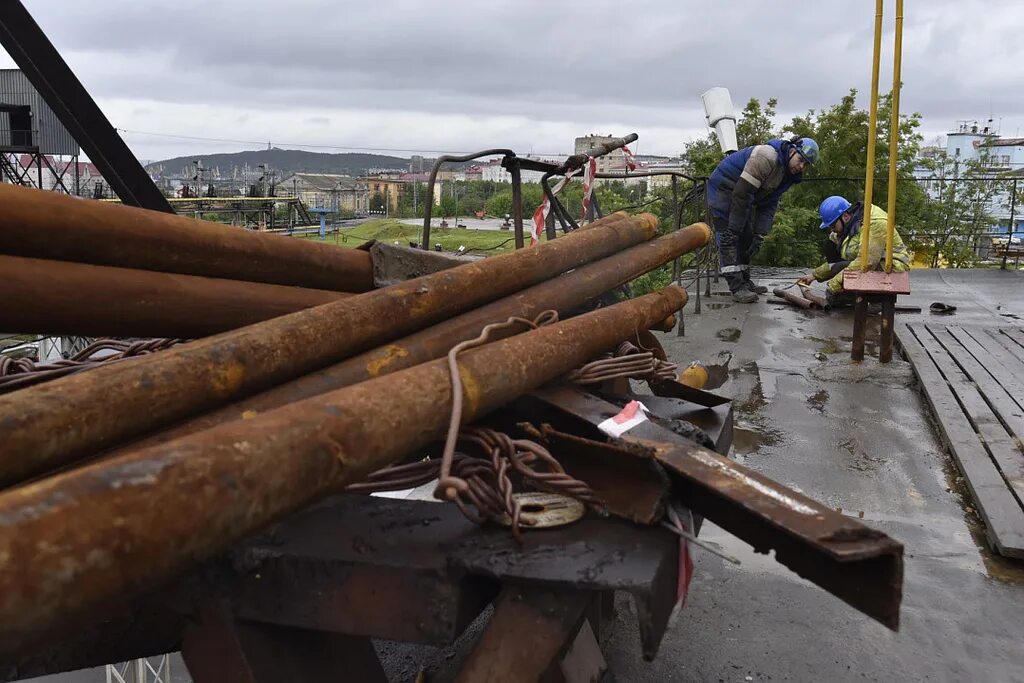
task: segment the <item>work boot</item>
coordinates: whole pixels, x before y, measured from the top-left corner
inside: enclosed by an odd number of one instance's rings
[[[751,278],[749,271],[743,271],[743,277],[748,289],[756,294],[765,294],[768,292],[768,288],[754,283]]]
[[[735,302],[748,304],[751,303],[756,303],[759,299],[757,293],[747,288],[742,288],[732,292],[732,297]]]

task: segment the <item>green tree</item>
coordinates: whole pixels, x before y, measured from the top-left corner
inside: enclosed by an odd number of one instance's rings
[[[484,209],[489,215],[498,217],[511,216],[513,212],[513,203],[512,190],[508,189],[495,193],[486,200]]]
[[[988,238],[996,220],[993,213],[1003,199],[1009,197],[1010,181],[994,175],[990,152],[982,148],[979,160],[964,160],[939,152],[924,163],[929,171],[928,181],[935,196],[929,206],[928,229],[922,233],[911,233],[909,241],[917,254],[930,262],[930,266],[948,265],[954,267],[969,267],[977,264],[979,243]]]

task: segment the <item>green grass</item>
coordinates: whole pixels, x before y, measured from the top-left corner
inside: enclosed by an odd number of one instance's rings
[[[341,246],[354,248],[371,239],[408,246],[410,242],[419,242],[423,226],[406,224],[394,219],[379,219],[364,223],[354,228],[344,229],[332,235],[328,235],[326,241],[335,243]],[[461,246],[465,246],[468,251],[481,251],[489,253],[502,253],[514,250],[513,231],[442,228],[432,227],[430,240],[432,244],[441,244],[444,251],[455,251]],[[317,235],[304,235],[301,239],[319,240]]]

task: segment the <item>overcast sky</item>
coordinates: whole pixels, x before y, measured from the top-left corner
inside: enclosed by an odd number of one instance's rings
[[[869,0],[741,1],[654,1],[418,0],[365,2],[229,0],[104,0],[98,3],[63,0],[27,0],[25,4],[116,127],[141,159],[152,160],[186,154],[253,149],[261,146],[382,150],[467,151],[496,146],[537,153],[570,152],[575,135],[639,132],[639,153],[676,154],[685,142],[705,134],[699,95],[710,86],[728,86],[738,108],[750,97],[778,97],[780,119],[833,104],[851,87],[867,92],[874,3]],[[948,131],[957,119],[1001,119],[1004,136],[1024,132],[1024,88],[1022,84],[1024,3],[1017,0],[907,0],[904,37],[902,109],[921,112],[928,139]],[[881,83],[891,85],[893,0],[886,7]],[[4,67],[15,64],[3,54]]]

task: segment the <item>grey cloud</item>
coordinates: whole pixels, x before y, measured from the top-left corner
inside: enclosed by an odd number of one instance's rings
[[[484,134],[495,117],[524,117],[537,123],[618,122],[628,126],[688,129],[701,126],[698,95],[710,85],[728,85],[739,107],[751,96],[780,98],[780,114],[787,116],[833,104],[852,87],[867,90],[872,16],[870,3],[839,0],[812,3],[652,1],[631,3],[594,0],[586,4],[525,1],[331,3],[324,0],[293,0],[286,5],[247,1],[154,3],[119,0],[90,5],[34,0],[27,5],[97,98],[136,99],[204,107],[235,107],[279,112],[315,107],[329,111],[418,112],[479,117]],[[906,3],[903,109],[924,113],[928,130],[942,131],[956,118],[987,114],[990,100],[994,111],[1020,123],[1024,102],[1017,75],[1024,51],[1016,35],[1024,21],[1024,5],[1012,2],[938,0]],[[889,89],[892,7],[887,8],[882,83]],[[321,126],[328,113],[302,121],[310,130]]]

